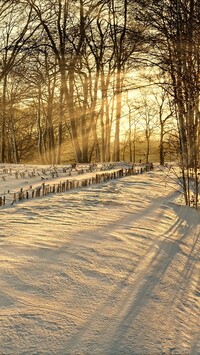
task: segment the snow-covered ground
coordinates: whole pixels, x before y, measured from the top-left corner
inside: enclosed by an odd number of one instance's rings
[[[0,355],[32,354],[115,355],[200,354],[200,211],[178,204],[180,193],[175,181],[167,177],[167,172],[156,169],[145,174],[129,176],[99,184],[50,195],[36,199],[29,199],[0,207],[1,219],[0,242]],[[8,200],[20,187],[37,184],[36,176],[19,176],[4,170],[0,189],[1,195],[5,193]],[[22,168],[30,172],[31,167],[26,166]],[[12,165],[11,169],[23,169]],[[37,178],[41,180],[41,173]]]

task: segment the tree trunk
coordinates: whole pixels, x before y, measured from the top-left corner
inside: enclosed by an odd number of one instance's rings
[[[87,75],[84,75],[83,92],[83,100],[81,118],[81,131],[82,149],[82,162],[84,163],[88,163],[88,138],[90,130],[90,122],[87,122],[87,114],[88,96],[88,80]],[[87,129],[87,125],[88,123],[89,127]]]
[[[146,129],[145,133],[146,137],[146,141],[147,145],[146,150],[146,162],[148,165],[149,161],[150,149],[150,138],[149,129]]]
[[[7,81],[7,74],[5,74],[3,78],[3,85],[2,100],[1,117],[1,147],[0,145],[1,150],[1,154],[0,159],[3,164],[5,161],[5,156],[6,152],[5,145],[5,134],[6,116],[6,99]]]
[[[120,161],[120,122],[121,114],[122,96],[122,77],[121,66],[119,65],[117,70],[116,87],[116,91],[115,95],[116,101],[116,114],[115,133],[114,152],[114,160],[116,161]]]
[[[69,90],[68,90],[66,82],[65,72],[65,68],[64,71],[61,69],[62,78],[61,78],[64,89],[65,97],[68,109],[69,114],[71,131],[72,141],[75,157],[76,162],[82,162],[82,154],[79,143],[78,138],[76,123],[76,114],[74,104],[74,69],[73,67],[69,69]]]
[[[11,146],[12,148],[13,162],[16,164],[20,163],[19,162],[18,152],[16,140],[14,125],[14,120],[13,115],[11,112],[10,123],[11,139],[11,144],[12,142]]]
[[[163,166],[164,164],[164,140],[163,142],[164,134],[164,126],[163,122],[160,121],[160,140],[159,151],[160,165]]]
[[[41,119],[41,88],[41,84],[39,84],[38,89],[38,98],[37,115],[37,121],[38,139],[38,152],[40,160],[41,163],[44,164],[44,158],[42,148],[42,136]]]
[[[64,113],[64,106],[63,99],[64,91],[62,86],[62,84],[60,88],[59,105],[59,115],[58,130],[58,134],[57,151],[56,164],[60,164],[61,162],[61,154],[62,136],[62,125]]]

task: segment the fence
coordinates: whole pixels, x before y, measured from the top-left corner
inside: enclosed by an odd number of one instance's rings
[[[76,180],[77,179],[71,180],[73,179],[62,181],[56,184],[48,184],[44,182],[39,186],[34,188],[30,187],[30,188],[25,190],[22,188],[20,188],[20,191],[13,194],[13,199],[11,205],[25,199],[30,199],[37,198],[51,194],[65,192],[72,189],[89,186],[89,185],[101,183],[106,182],[112,179],[120,178],[124,176],[141,174],[148,171],[152,170],[154,166],[147,165],[139,167],[124,168],[118,169],[114,171],[108,172],[101,172],[92,177]],[[1,195],[0,200],[0,206],[4,206],[6,203],[6,197]]]

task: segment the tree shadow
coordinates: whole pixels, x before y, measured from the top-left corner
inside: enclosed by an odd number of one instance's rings
[[[128,290],[122,294],[121,284],[116,286],[112,295],[108,296],[105,301],[101,302],[98,308],[88,317],[86,321],[70,338],[66,345],[70,348],[78,343],[86,337],[86,342],[89,342],[88,332],[95,337],[94,332],[96,329],[96,341],[102,345],[104,350],[102,353],[107,354],[118,354],[121,345],[125,340],[128,329],[134,326],[134,321],[141,313],[144,307],[147,308],[151,301],[155,290],[164,278],[166,273],[170,272],[170,268],[179,255],[184,259],[184,265],[176,288],[178,292],[171,292],[169,303],[162,311],[166,314],[172,312],[167,308],[175,304],[176,309],[181,301],[182,297],[186,298],[190,288],[191,279],[194,271],[196,261],[199,260],[200,251],[199,240],[199,233],[197,230],[199,223],[199,217],[198,212],[188,207],[174,205],[170,202],[166,205],[171,207],[176,217],[175,221],[164,234],[150,245],[142,259],[138,263],[137,267],[133,266],[132,270],[124,278],[124,285],[129,284],[133,281],[132,286],[128,287]],[[139,220],[152,213],[158,207],[160,203],[166,202],[166,198],[157,198],[144,211],[133,216],[129,215],[124,217],[120,220],[123,224],[134,223]],[[191,350],[198,348],[197,343],[198,339],[194,336],[191,340]],[[115,302],[117,305],[112,312],[112,317],[109,316],[109,310]],[[172,340],[181,347],[181,340],[176,337]],[[108,227],[109,232],[116,228],[116,225],[111,223]],[[177,194],[176,192],[167,197],[167,200],[174,198]],[[107,326],[109,329],[109,339],[106,335]],[[162,208],[159,214],[161,218],[163,213]],[[191,244],[191,237],[192,233],[194,236]],[[101,320],[100,324],[97,323],[100,318]]]

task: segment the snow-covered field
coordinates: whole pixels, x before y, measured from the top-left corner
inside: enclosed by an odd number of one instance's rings
[[[156,169],[145,174],[129,176],[99,184],[68,191],[64,193],[52,194],[36,199],[29,199],[0,207],[1,219],[0,244],[0,355],[32,354],[115,355],[200,354],[200,211],[178,204],[180,193],[175,181],[166,176],[167,172]],[[11,201],[12,193],[22,187],[37,184],[41,176],[17,177],[5,170],[1,183],[1,195],[5,193],[7,199]]]

